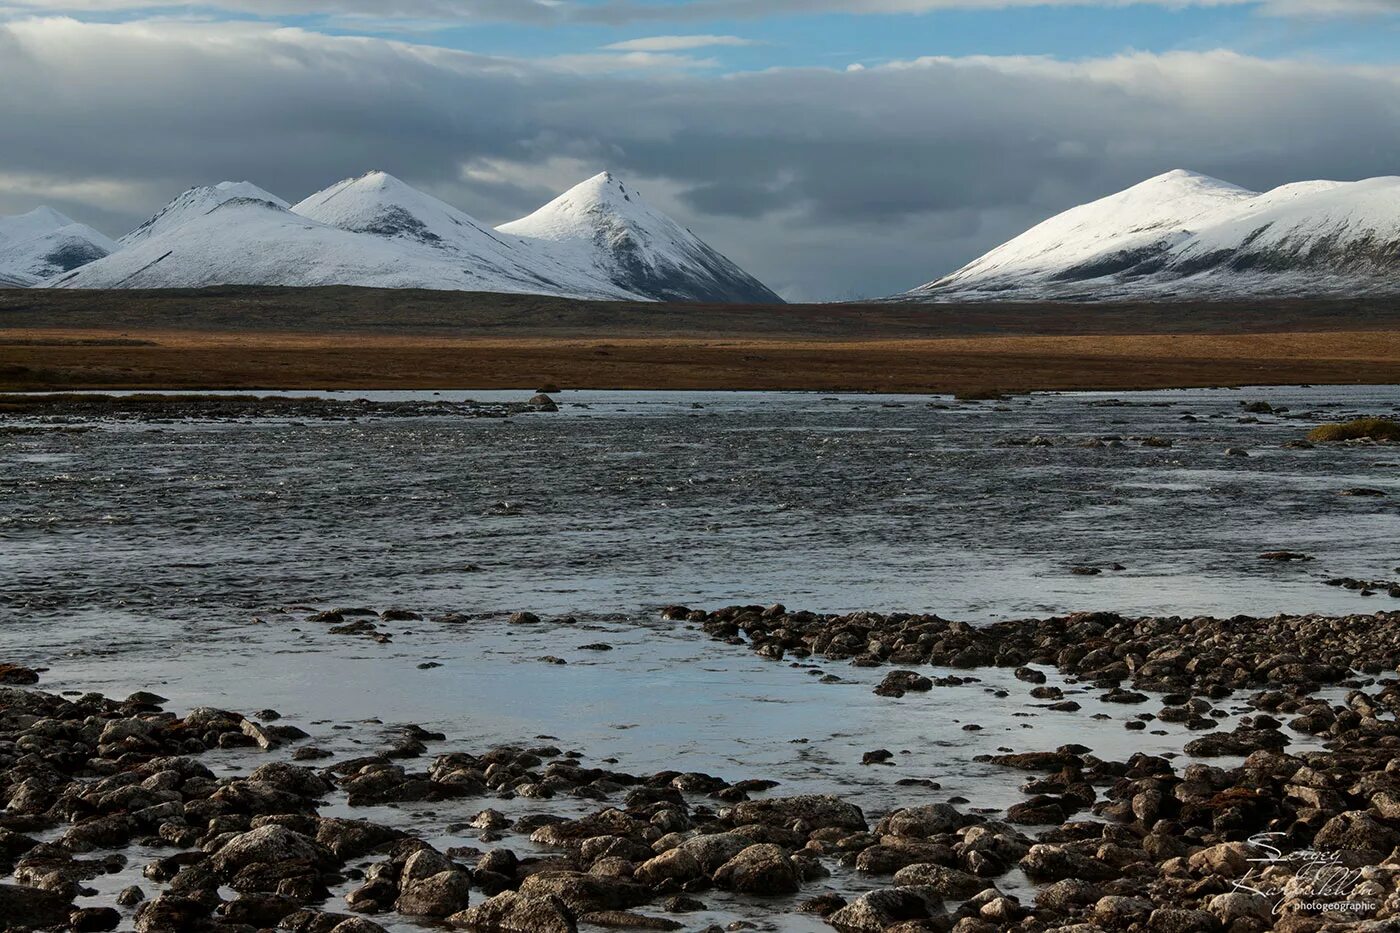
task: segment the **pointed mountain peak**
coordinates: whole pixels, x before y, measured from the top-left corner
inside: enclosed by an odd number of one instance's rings
[[[502,233],[548,244],[550,249],[576,267],[586,268],[628,292],[661,300],[782,303],[779,297],[667,215],[647,204],[636,190],[606,170],[583,181],[529,215],[497,228]]]
[[[19,216],[20,218],[37,223],[43,223],[55,228],[73,225],[75,221],[53,208],[43,205]]]
[[[603,171],[587,179],[565,192],[558,200],[568,199],[577,203],[643,203],[639,192],[627,184],[609,171]]]
[[[224,181],[214,185],[196,186],[180,194],[146,222],[119,240],[122,244],[129,245],[165,232],[206,214],[228,201],[238,199],[262,201],[286,210],[288,203],[251,182]]]
[[[289,206],[286,201],[250,182],[246,181],[235,182],[231,181],[223,181],[211,187],[222,196],[247,198],[266,201],[285,208]],[[201,189],[190,189],[195,192]]]
[[[410,240],[442,249],[465,249],[498,253],[509,249],[494,233],[465,212],[410,185],[383,170],[375,170],[357,177],[346,179],[310,196],[290,209],[294,212],[324,224],[352,232],[372,234],[386,238]]]
[[[1239,186],[1205,174],[1185,169],[1175,169],[1150,178],[1125,190],[1132,191],[1159,189],[1191,191],[1218,190],[1225,192],[1240,192],[1255,194]]]
[[[326,190],[332,190],[340,188],[353,188],[367,190],[376,190],[388,192],[395,191],[410,191],[416,194],[422,194],[397,177],[383,170],[372,170],[360,176],[346,179]]]
[[[0,239],[20,240],[46,235],[62,228],[75,225],[72,219],[54,209],[47,206],[40,206],[28,212],[10,216],[0,217]]]

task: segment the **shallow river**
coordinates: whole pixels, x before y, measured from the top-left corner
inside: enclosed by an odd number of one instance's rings
[[[97,422],[85,433],[0,434],[0,659],[44,667],[46,689],[156,690],[175,707],[275,708],[331,749],[374,748],[392,723],[420,722],[466,750],[543,735],[634,772],[674,768],[783,781],[783,791],[838,789],[871,811],[963,794],[976,806],[1003,807],[1020,799],[1017,776],[972,762],[976,754],[1083,742],[1107,757],[1181,748],[1184,727],[1154,722],[1147,733],[1124,730],[1131,708],[1106,719],[1039,709],[1009,672],[975,671],[981,681],[891,701],[869,692],[884,672],[833,664],[815,670],[767,661],[659,617],[660,606],[782,602],[795,609],[932,611],[949,618],[991,621],[1091,609],[1140,614],[1348,613],[1400,607],[1400,600],[1324,585],[1329,577],[1400,578],[1400,447],[1285,448],[1319,421],[1400,411],[1400,388],[1326,388],[1036,395],[1002,402],[961,403],[946,398],[713,393],[564,393],[561,412],[499,419],[399,418],[306,422]],[[337,605],[470,614],[468,623],[390,622],[391,644],[330,634],[299,608]],[[432,805],[434,826],[476,811],[483,801]],[[861,752],[882,746],[897,752],[894,767],[861,767]],[[1261,551],[1304,551],[1316,560],[1284,564],[1258,560]],[[504,617],[520,609],[541,615],[539,626],[509,626]],[[899,777],[932,777],[942,790],[894,786]],[[1262,399],[1288,413],[1247,415],[1242,406]],[[522,393],[470,393],[475,399],[522,398]],[[1171,439],[1172,447],[1141,446],[1144,436]],[[1082,565],[1106,568],[1097,577],[1071,573]],[[819,683],[816,672],[840,674],[845,683]],[[1389,496],[1341,495],[1361,486]]]

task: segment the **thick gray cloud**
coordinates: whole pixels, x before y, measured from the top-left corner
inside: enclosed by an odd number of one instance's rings
[[[99,26],[55,18],[0,24],[0,213],[49,203],[119,234],[187,185],[245,177],[291,200],[370,167],[387,169],[494,223],[527,212],[565,184],[605,167],[629,177],[646,195],[765,281],[797,298],[883,294],[931,280],[1046,215],[1175,167],[1196,169],[1256,188],[1312,177],[1354,178],[1400,171],[1400,70],[1261,60],[1226,52],[1128,56],[1076,63],[1020,58],[929,59],[860,71],[793,69],[722,76],[583,72],[372,39],[340,38],[261,25],[160,22]]]

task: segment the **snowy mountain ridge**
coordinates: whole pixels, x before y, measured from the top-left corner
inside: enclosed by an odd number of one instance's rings
[[[590,179],[528,217],[494,230],[464,212],[378,170],[339,182],[293,205],[246,181],[188,189],[96,260],[43,276],[13,277],[18,283],[70,288],[167,288],[233,284],[283,286],[344,285],[543,294],[582,298],[675,301],[782,301],[774,293],[664,214],[646,205],[633,190],[613,200],[608,186],[623,186],[606,173]],[[13,276],[13,269],[0,262],[0,276]],[[543,215],[559,222],[536,223]]]
[[[1052,217],[954,272],[898,297],[904,300],[955,301],[1105,300],[1342,295],[1400,290],[1400,177],[1383,177],[1354,182],[1316,181],[1293,183],[1260,194],[1198,173],[1176,170]]]

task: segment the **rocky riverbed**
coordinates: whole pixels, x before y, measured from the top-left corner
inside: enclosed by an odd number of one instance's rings
[[[259,395],[228,393],[193,394],[137,393],[119,394],[89,393],[0,393],[0,419],[25,421],[19,425],[0,424],[0,431],[31,432],[49,426],[96,422],[102,423],[243,422],[266,419],[313,421],[345,421],[380,418],[452,417],[457,418],[504,418],[516,414],[557,411],[557,405],[548,394],[538,393],[517,401],[478,402],[470,399],[444,399],[431,393],[419,398],[383,400],[308,393]]]
[[[0,795],[0,919],[85,929],[554,930],[614,928],[850,931],[1387,929],[1392,920],[1400,793],[1393,784],[1400,553],[1400,447],[1304,440],[1319,422],[1400,411],[1400,389],[1378,387],[992,398],[566,393],[546,416],[521,393],[463,393],[109,402],[0,413]]]
[[[1082,716],[1108,718],[1096,709],[1137,709],[1126,727],[1182,722],[1197,736],[1178,753],[1103,757],[1084,744],[997,751],[989,764],[1024,776],[1022,801],[1000,810],[960,796],[929,802],[937,782],[902,778],[907,801],[867,812],[859,794],[791,794],[763,774],[734,779],[698,772],[633,773],[537,736],[491,749],[446,748],[445,736],[412,724],[372,736],[379,745],[349,756],[329,751],[272,709],[245,713],[202,707],[176,714],[156,694],[59,696],[33,687],[40,674],[18,667],[0,668],[0,706],[0,856],[15,881],[0,888],[7,929],[258,930],[374,931],[420,925],[489,930],[797,928],[820,921],[840,931],[1224,931],[1386,929],[1400,917],[1400,747],[1399,614],[1216,620],[1086,614],[978,628],[929,616],[789,612],[779,605],[702,611],[673,606],[663,613],[672,623],[786,664],[889,669],[875,689],[887,702],[959,684],[919,673],[932,663],[961,669],[1010,668],[1032,698]],[[1046,685],[1045,665],[1093,692],[1090,709]],[[1227,731],[1218,727],[1236,693],[1252,710]],[[872,748],[864,762],[879,767],[896,753]],[[396,811],[418,807],[421,819],[411,826]],[[538,625],[531,613],[506,624]],[[1317,740],[1298,751],[1291,736]]]

